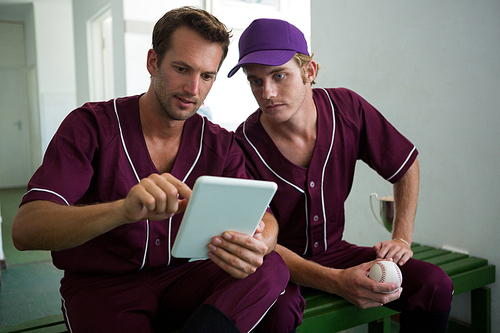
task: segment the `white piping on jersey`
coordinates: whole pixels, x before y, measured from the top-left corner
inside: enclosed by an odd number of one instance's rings
[[[415,145],[409,154],[406,159],[401,166],[392,176],[387,179],[387,181],[389,181],[393,178],[401,171],[408,161],[412,155],[416,148]]]
[[[245,137],[245,138],[249,144],[254,150],[265,166],[276,176],[281,180],[291,186],[298,190],[299,192],[304,193],[306,192],[303,190],[298,186],[288,181],[282,177],[270,167],[261,155],[257,149],[252,143],[248,137],[246,133],[246,121],[243,125],[243,133]]]
[[[200,140],[200,145],[199,149],[198,154],[190,169],[189,169],[187,173],[183,179],[182,182],[185,182],[193,170],[198,161],[200,157],[202,152],[203,142],[204,133],[205,125],[205,117],[202,117],[203,122],[202,125]]]
[[[305,201],[305,209],[306,215],[305,213],[306,230],[305,228],[306,243],[303,255],[307,253],[309,242],[309,235],[308,230],[309,226],[308,213],[308,204],[307,195],[303,189],[280,176],[280,175],[269,166],[258,150],[253,144],[248,137],[246,133],[246,121],[243,124],[243,133],[245,138],[248,143],[254,150],[257,155],[261,161],[274,175],[287,184],[294,188],[298,191],[304,195]]]
[[[122,145],[130,165],[134,173],[136,179],[139,184],[140,180],[140,179],[138,175],[131,159],[128,152],[125,142],[119,116],[117,110],[116,99],[114,99],[114,109],[118,124],[121,139]],[[147,218],[146,223],[146,239],[145,248],[144,252],[141,267],[138,269],[142,269],[144,268],[147,256],[148,248],[150,233],[150,228],[149,221]]]
[[[332,120],[333,124],[332,137],[330,147],[323,168],[322,172],[321,185],[321,195],[322,205],[324,220],[324,240],[325,252],[328,248],[327,243],[327,223],[325,203],[324,192],[324,182],[326,167],[333,147],[335,135],[335,125],[336,127],[335,119],[335,115],[333,103],[329,94],[326,89],[322,88],[325,92],[329,100],[332,112]]]
[[[26,196],[26,195],[32,191],[38,191],[50,193],[58,197],[63,200],[66,204],[68,206],[70,206],[69,202],[61,195],[53,191],[41,188],[33,188],[31,189],[25,193],[22,197]]]
[[[200,139],[199,150],[196,158],[191,167],[186,174],[182,181],[184,183],[192,172],[200,157],[202,152],[204,134],[205,124],[205,117],[202,117],[202,122],[203,120]],[[171,235],[172,217],[170,217],[169,220],[169,224],[168,245],[168,261],[167,266],[170,265],[171,259],[172,258],[171,253],[171,249],[172,245],[171,240]]]
[[[70,333],[72,333],[71,323],[70,322],[68,312],[66,306],[66,301],[63,297],[59,288],[60,299],[61,297],[62,303],[62,308],[64,309],[63,314],[65,318],[67,323],[67,327]]]
[[[121,125],[120,120],[117,109],[116,102],[116,98],[114,101],[114,108],[115,114],[117,118],[120,135],[122,144],[126,155],[129,162],[131,166],[137,181],[140,182],[140,179],[132,162],[127,149],[126,146],[124,139]]]

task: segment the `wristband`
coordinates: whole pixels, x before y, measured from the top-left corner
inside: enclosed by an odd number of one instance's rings
[[[402,242],[408,246],[409,247],[411,247],[409,243],[403,239],[401,238],[394,238],[391,240],[397,240]]]

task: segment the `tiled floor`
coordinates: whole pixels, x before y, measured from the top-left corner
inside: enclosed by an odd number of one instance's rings
[[[0,297],[0,327],[46,316],[61,313],[61,303],[59,295],[59,282],[62,277],[62,272],[55,268],[51,262],[50,253],[45,251],[29,251],[21,252],[13,247],[11,234],[12,221],[25,189],[0,189],[0,199],[2,222],[2,243],[8,269],[3,270],[1,274]]]
[[[51,262],[44,262],[10,267],[2,272],[2,284],[0,287],[0,327],[47,316],[61,313],[61,301],[59,295],[59,282],[62,277],[62,272],[54,267]]]

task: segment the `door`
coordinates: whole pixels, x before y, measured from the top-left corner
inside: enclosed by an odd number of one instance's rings
[[[29,137],[28,106],[27,83],[26,68],[24,50],[24,32],[22,23],[14,22],[0,22],[0,188],[7,188],[25,186],[31,175]]]

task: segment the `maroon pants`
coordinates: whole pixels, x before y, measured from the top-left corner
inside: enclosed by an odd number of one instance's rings
[[[286,288],[289,280],[289,272],[280,256],[273,252],[265,257],[264,264],[253,274],[244,279],[234,279],[209,260],[169,267],[144,270],[120,276],[83,275],[67,273],[61,282],[62,309],[65,316],[66,324],[70,332],[106,332],[135,333],[160,331],[166,332],[180,329],[189,316],[202,304],[213,305],[233,321],[241,332],[248,332],[257,324]]]
[[[451,306],[453,287],[451,280],[447,274],[438,266],[414,259],[410,259],[406,264],[400,267],[403,277],[403,291],[399,299],[388,304],[389,308],[400,311],[415,310],[438,314],[447,312]],[[261,332],[282,332],[279,327],[272,327],[273,323],[284,322],[293,323],[298,313],[303,311],[305,304],[303,298],[297,299],[297,292],[300,288],[291,282],[287,288],[285,294],[280,297],[259,326]],[[352,267],[376,259],[376,254],[372,247],[360,247],[344,242],[341,249],[312,258],[308,258],[324,266],[342,269]],[[290,332],[290,327],[286,328]]]

